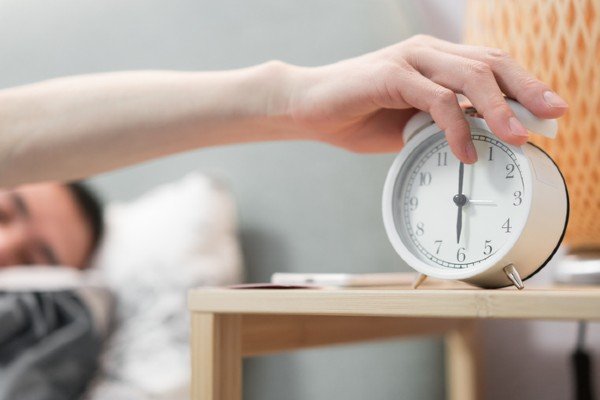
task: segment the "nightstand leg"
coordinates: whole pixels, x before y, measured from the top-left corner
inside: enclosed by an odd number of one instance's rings
[[[465,320],[459,324],[459,327],[446,333],[445,340],[446,375],[447,397],[448,400],[474,400],[481,399],[483,395],[482,390],[482,372],[480,348],[480,339],[478,331],[478,324],[476,320]]]
[[[242,386],[241,324],[241,317],[237,315],[200,313],[192,313],[191,350],[192,373],[191,380],[191,400],[241,400]]]

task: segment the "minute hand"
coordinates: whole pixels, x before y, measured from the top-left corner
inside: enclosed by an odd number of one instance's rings
[[[460,240],[462,228],[462,208],[464,204],[463,185],[464,167],[464,163],[460,161],[459,168],[458,190],[458,194],[456,197],[455,202],[458,207],[456,233],[457,231],[457,244],[460,243]]]

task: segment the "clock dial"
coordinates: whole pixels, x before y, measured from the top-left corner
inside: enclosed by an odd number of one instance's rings
[[[463,269],[477,265],[500,251],[514,236],[519,234],[527,218],[528,192],[524,185],[523,172],[516,155],[506,144],[483,132],[473,131],[472,136],[479,160],[475,165],[462,164],[452,153],[442,133],[437,134],[422,143],[414,150],[398,175],[394,189],[393,208],[395,226],[405,244],[413,254],[431,265],[443,268]]]

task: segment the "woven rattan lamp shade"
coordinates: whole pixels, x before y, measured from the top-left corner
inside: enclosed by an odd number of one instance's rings
[[[558,164],[566,179],[571,199],[571,217],[565,240],[573,248],[600,248],[600,0],[470,0],[468,5],[466,39],[468,43],[497,47],[509,52],[515,59],[558,92],[571,105],[568,113],[559,122],[559,136],[554,140],[536,137],[531,140],[546,150]]]

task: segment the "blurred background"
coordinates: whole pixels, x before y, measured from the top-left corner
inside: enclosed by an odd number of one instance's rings
[[[462,39],[465,5],[464,1],[353,0],[322,0],[286,1],[264,0],[180,0],[84,1],[0,0],[0,89],[64,75],[109,71],[146,69],[211,70],[243,67],[274,59],[305,66],[329,63],[368,52],[404,39],[416,33],[429,33],[455,42]],[[129,200],[160,184],[175,180],[191,171],[205,172],[226,182],[234,194],[239,211],[240,229],[247,281],[267,281],[273,272],[387,272],[408,270],[387,242],[380,215],[380,196],[385,175],[394,155],[360,156],[320,144],[291,142],[240,145],[199,150],[92,178],[91,183],[107,201]],[[318,350],[249,360],[244,364],[244,398],[249,400],[302,399],[444,399],[443,347],[438,338]],[[486,394],[491,399],[565,399],[570,391],[567,355],[574,343],[575,324],[558,323],[505,325],[499,322],[486,326],[486,348],[488,353]]]

